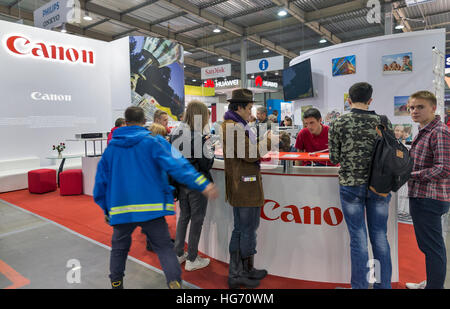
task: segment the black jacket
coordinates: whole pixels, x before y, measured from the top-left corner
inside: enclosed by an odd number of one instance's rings
[[[214,162],[214,150],[207,135],[201,135],[199,132],[191,131],[189,127],[183,122],[170,136],[170,142],[174,148],[180,151],[183,156],[194,166],[196,170],[204,175],[208,180],[213,181],[210,171]],[[189,142],[191,150],[184,146]]]

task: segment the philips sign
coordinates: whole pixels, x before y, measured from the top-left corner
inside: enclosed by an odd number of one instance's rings
[[[34,25],[39,28],[50,29],[57,27],[65,23],[72,23],[76,22],[78,23],[81,21],[80,4],[78,0],[54,0],[44,5],[37,9],[33,13],[34,21]]]

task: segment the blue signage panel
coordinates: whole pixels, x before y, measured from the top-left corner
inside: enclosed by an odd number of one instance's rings
[[[447,54],[446,57],[445,64],[445,68],[450,68],[450,54]]]

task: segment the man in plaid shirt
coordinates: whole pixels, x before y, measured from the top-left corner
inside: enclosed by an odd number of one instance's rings
[[[414,165],[410,180],[408,181],[410,213],[413,221],[416,238],[420,250],[426,255],[426,269],[427,281],[420,284],[428,289],[443,289],[446,275],[446,250],[442,232],[441,217],[448,212],[450,203],[450,130],[441,120],[439,115],[435,115],[437,104],[436,97],[430,91],[419,91],[410,96],[408,106],[413,121],[419,124],[419,131],[412,144],[410,153],[414,160]],[[414,288],[414,284],[406,285],[410,288]],[[415,288],[421,288],[417,284]]]

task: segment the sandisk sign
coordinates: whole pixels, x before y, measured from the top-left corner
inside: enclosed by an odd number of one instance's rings
[[[261,212],[261,218],[268,221],[280,220],[287,223],[308,224],[319,225],[326,224],[330,226],[338,226],[343,220],[343,213],[338,207],[330,207],[323,210],[323,213],[321,207],[315,206],[317,207],[305,206],[301,207],[294,205],[289,205],[281,207],[281,205],[275,201],[271,200],[266,200]]]
[[[82,49],[60,45],[61,44],[48,43],[40,41],[34,41],[23,35],[6,35],[2,41],[4,46],[10,55],[25,57],[33,57],[53,61],[71,63],[80,63],[90,65],[94,65],[94,52],[90,50]]]
[[[226,77],[231,75],[231,64],[225,64],[223,65],[201,68],[201,79],[204,80],[214,78],[222,77]]]

